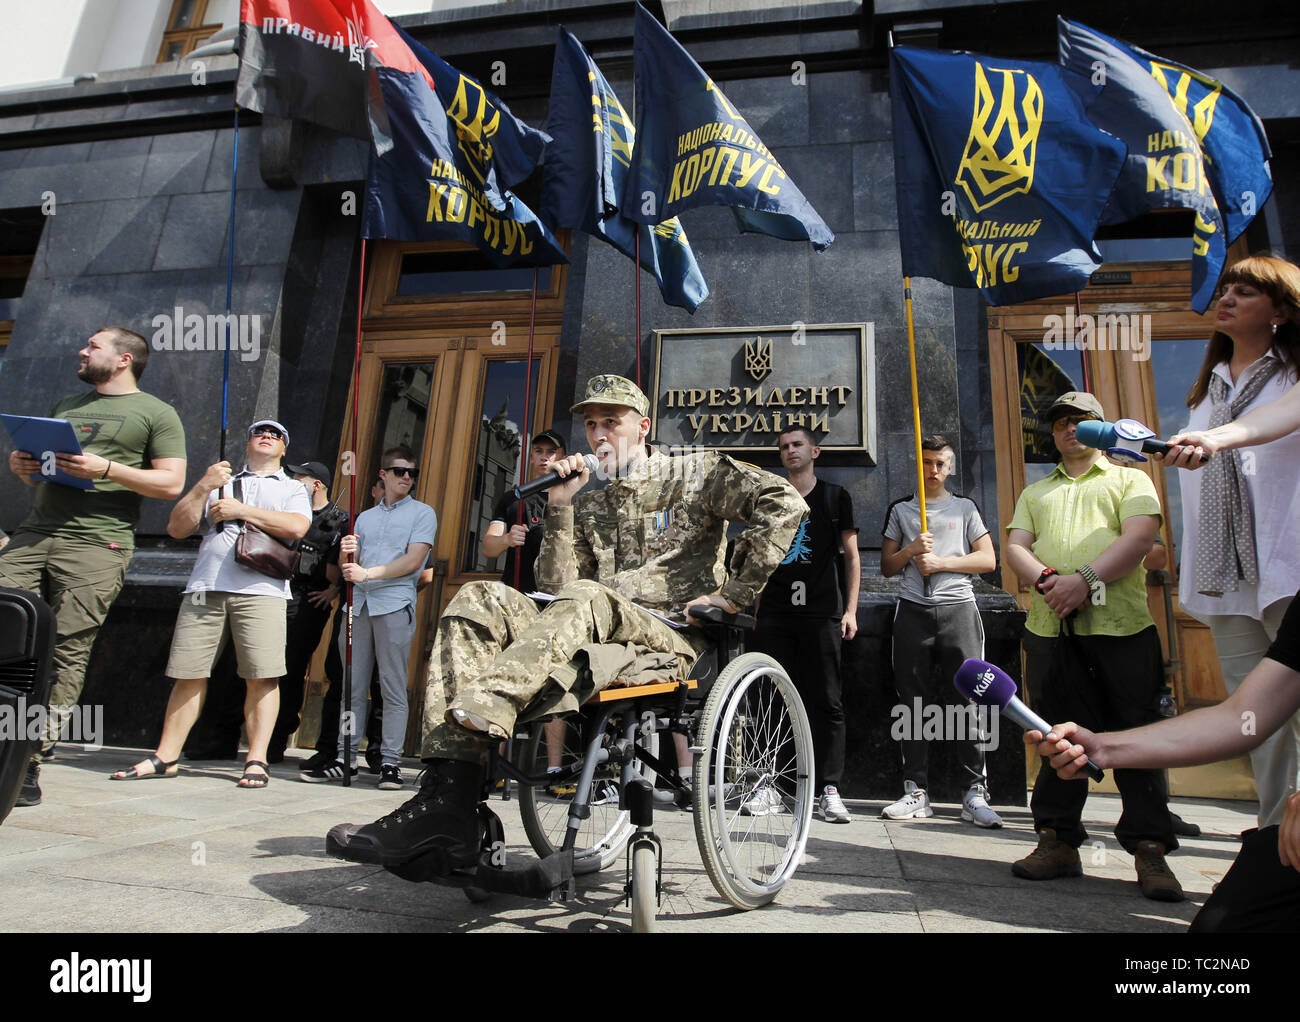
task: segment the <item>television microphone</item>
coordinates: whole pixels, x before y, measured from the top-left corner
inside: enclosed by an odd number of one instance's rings
[[[514,488],[510,491],[516,500],[522,500],[536,493],[546,490],[571,477],[572,473],[568,476],[561,476],[557,471],[553,470],[540,477]],[[596,472],[599,468],[599,460],[592,454],[588,453],[581,456],[589,472]]]
[[[1051,731],[1051,726],[1034,712],[1018,698],[1016,685],[1013,679],[999,668],[982,660],[972,658],[963,661],[952,682],[961,695],[976,704],[997,708],[1000,712],[1025,730],[1037,730],[1045,736]],[[1105,772],[1090,760],[1083,769],[1093,780],[1102,781]]]
[[[1113,423],[1097,420],[1085,420],[1077,423],[1075,436],[1078,441],[1086,446],[1102,450],[1115,460],[1132,463],[1148,461],[1140,452],[1164,454],[1170,449],[1171,445],[1156,438],[1156,434],[1135,419],[1121,419]],[[1200,459],[1202,463],[1207,462],[1211,456],[1203,453]]]

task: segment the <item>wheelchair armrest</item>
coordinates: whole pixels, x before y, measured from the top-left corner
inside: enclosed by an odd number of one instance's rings
[[[745,630],[752,630],[755,626],[755,619],[753,615],[742,612],[731,614],[719,607],[713,606],[705,606],[693,608],[688,620],[696,620],[712,625],[733,627]]]

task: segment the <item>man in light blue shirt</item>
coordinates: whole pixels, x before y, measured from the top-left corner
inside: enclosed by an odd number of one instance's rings
[[[351,705],[342,711],[338,759],[299,774],[301,780],[316,783],[343,779],[344,765],[343,743],[346,737],[352,749],[347,768],[354,777],[357,773],[357,721],[364,721],[369,686],[354,679],[369,679],[376,663],[383,700],[380,789],[397,790],[404,785],[398,764],[406,728],[408,708],[407,685],[409,653],[415,630],[414,617],[418,577],[434,544],[437,522],[433,508],[409,496],[418,475],[414,454],[405,445],[387,449],[381,458],[384,501],[357,516],[355,534],[341,539],[342,578],[353,584],[352,677]],[[340,653],[344,653],[345,635],[340,634]]]

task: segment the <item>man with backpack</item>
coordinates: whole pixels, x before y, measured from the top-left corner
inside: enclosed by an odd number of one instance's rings
[[[813,734],[819,817],[827,822],[847,823],[851,820],[838,791],[845,763],[846,720],[841,693],[840,658],[841,642],[857,635],[857,604],[860,585],[860,561],[851,496],[842,487],[816,478],[814,464],[821,451],[810,431],[798,425],[779,434],[779,454],[791,482],[811,511],[798,530],[793,545],[762,591],[752,646],[776,658],[791,676],[808,710]],[[741,810],[750,815],[762,815],[766,807],[751,799]]]

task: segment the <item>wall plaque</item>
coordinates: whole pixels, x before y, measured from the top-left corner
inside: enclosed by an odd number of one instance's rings
[[[824,451],[864,453],[871,464],[876,464],[874,324],[795,325],[656,331],[657,348],[652,399],[652,441],[671,446],[694,446],[736,452],[774,451],[781,431],[792,425],[807,425]]]

